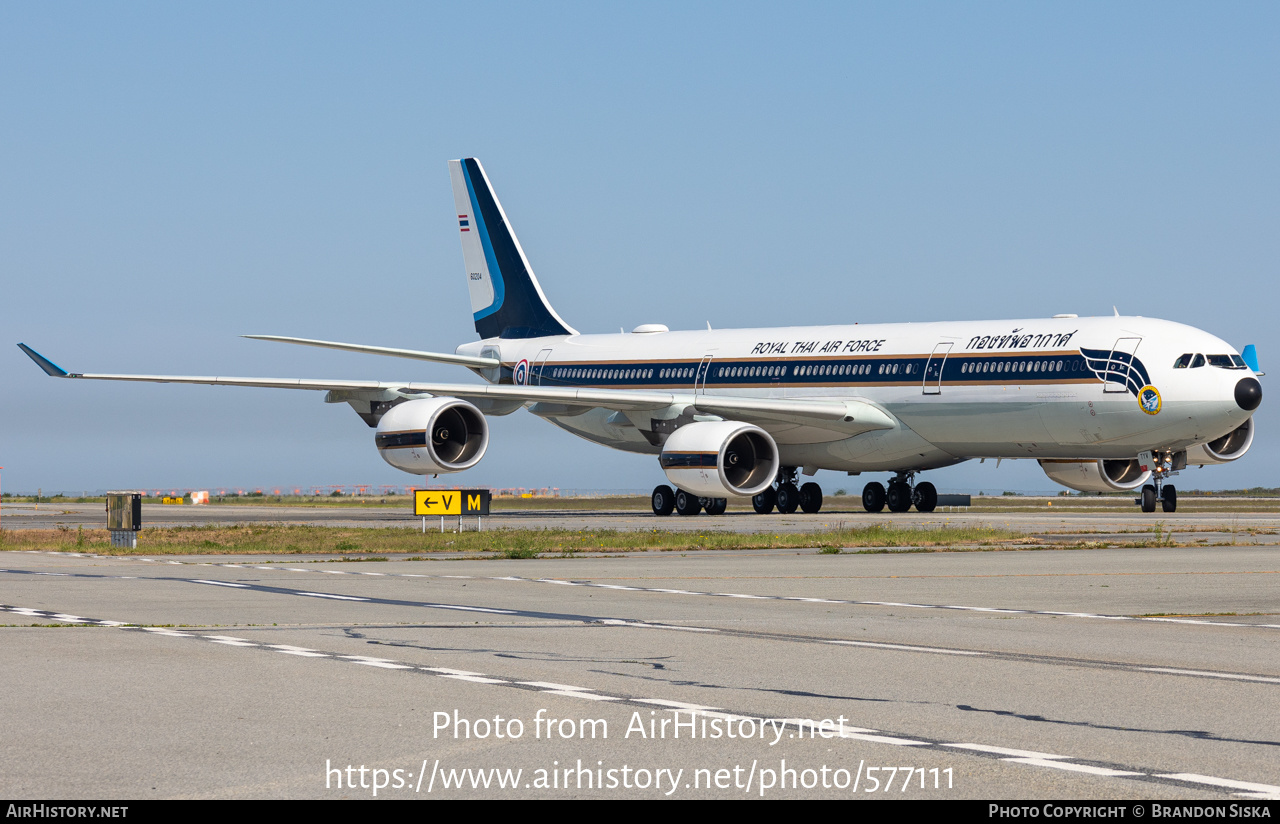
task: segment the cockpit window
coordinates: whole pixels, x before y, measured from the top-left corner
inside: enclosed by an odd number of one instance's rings
[[[1205,365],[1205,357],[1201,354],[1196,354],[1193,361],[1192,360],[1191,368],[1197,368],[1201,367]]]
[[[1234,357],[1230,355],[1209,355],[1208,360],[1209,364],[1216,367],[1228,369],[1241,369],[1245,368],[1243,361],[1238,356]]]
[[[1181,369],[1189,367],[1193,357],[1193,353],[1187,353],[1178,357],[1174,365],[1174,369]]]

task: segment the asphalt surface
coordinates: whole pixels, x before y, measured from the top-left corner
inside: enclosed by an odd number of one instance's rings
[[[710,553],[642,553],[600,558],[354,562],[323,557],[166,559],[27,552],[0,552],[0,665],[6,746],[0,750],[0,794],[12,798],[374,798],[397,798],[762,797],[1193,799],[1242,802],[1280,794],[1280,557],[1272,545],[1018,552],[834,555],[792,550]]]

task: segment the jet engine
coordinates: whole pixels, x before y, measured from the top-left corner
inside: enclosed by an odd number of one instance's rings
[[[1099,460],[1039,460],[1040,465],[1050,479],[1059,484],[1082,492],[1098,492],[1125,491],[1137,489],[1149,481],[1152,472],[1141,469],[1137,459]]]
[[[688,424],[677,429],[667,437],[660,458],[661,465],[670,483],[685,491],[701,497],[752,496],[769,487],[776,477],[780,462],[777,446],[772,437],[760,427],[741,422],[719,421]]]
[[[1254,436],[1253,418],[1249,418],[1237,428],[1226,434],[1205,444],[1200,444],[1187,449],[1187,465],[1211,465],[1234,461],[1244,455],[1250,449]]]
[[[457,472],[474,466],[481,460],[487,448],[489,437],[488,427],[483,415],[474,405],[456,398],[436,397],[408,401],[394,406],[383,415],[377,426],[375,441],[380,454],[392,467],[417,475]]]

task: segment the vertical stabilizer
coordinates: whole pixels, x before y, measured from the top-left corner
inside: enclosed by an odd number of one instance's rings
[[[450,172],[476,329],[481,337],[526,338],[578,334],[558,316],[545,297],[478,160],[466,158],[449,161]]]

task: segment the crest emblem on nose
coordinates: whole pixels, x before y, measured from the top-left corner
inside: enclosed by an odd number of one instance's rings
[[[1145,413],[1152,415],[1158,414],[1161,408],[1162,402],[1160,394],[1157,388],[1152,385],[1143,386],[1139,393],[1139,402],[1140,406]]]

